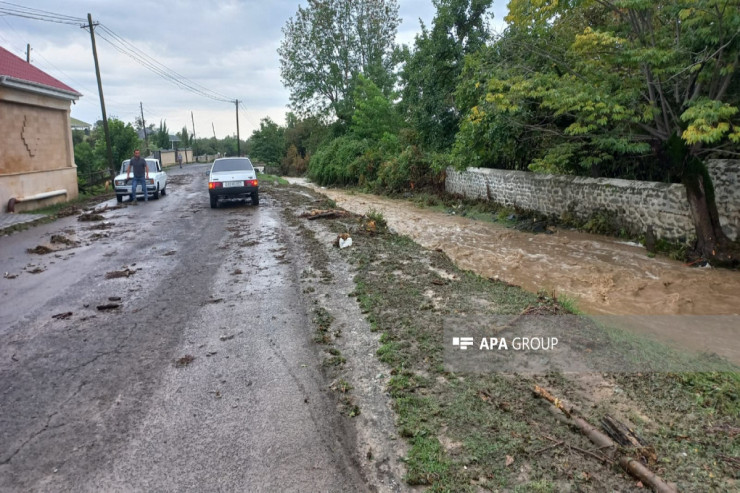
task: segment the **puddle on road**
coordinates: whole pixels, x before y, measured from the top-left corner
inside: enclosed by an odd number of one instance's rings
[[[642,247],[627,244],[611,238],[572,231],[559,230],[553,235],[525,233],[502,226],[420,208],[408,202],[363,194],[348,194],[338,190],[319,189],[341,207],[361,215],[372,209],[380,212],[397,233],[409,236],[426,248],[443,250],[460,268],[516,285],[532,292],[545,291],[574,299],[578,308],[587,314],[629,316],[629,326],[642,333],[656,336],[685,348],[715,352],[740,363],[740,272],[717,269],[692,268],[666,258],[649,258]],[[701,317],[664,317],[668,315],[714,316],[711,324],[704,324]],[[709,335],[705,329],[709,326],[717,328]]]

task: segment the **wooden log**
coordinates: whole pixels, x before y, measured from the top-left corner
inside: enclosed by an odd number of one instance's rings
[[[534,389],[535,394],[545,399],[563,414],[567,416],[567,422],[578,429],[601,449],[607,449],[613,458],[619,454],[619,446],[608,436],[577,415],[581,414],[572,406],[568,405],[545,389],[536,385]],[[626,456],[619,456],[618,461],[622,468],[628,472],[658,493],[677,493],[677,489],[663,480],[638,461]]]

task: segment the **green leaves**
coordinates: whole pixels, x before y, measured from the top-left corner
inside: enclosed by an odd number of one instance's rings
[[[722,140],[725,136],[729,136],[732,141],[738,143],[738,126],[733,129],[732,120],[738,113],[738,108],[722,102],[708,99],[701,99],[693,103],[681,116],[681,120],[689,124],[681,137],[689,144],[703,143],[708,144],[713,144]]]
[[[392,61],[396,30],[399,23],[397,0],[384,0],[355,2],[350,0],[311,0],[306,8],[300,6],[295,16],[289,19],[283,29],[284,38],[278,50],[283,83],[290,91],[293,110],[303,116],[332,114],[341,120],[349,121],[353,109],[352,94],[358,75],[362,74],[374,81],[384,91],[389,92],[393,88]]]

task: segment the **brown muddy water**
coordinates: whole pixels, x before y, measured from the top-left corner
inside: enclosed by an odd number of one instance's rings
[[[655,337],[674,346],[695,351],[717,353],[740,365],[740,272],[720,269],[690,267],[664,257],[649,258],[643,247],[608,237],[561,229],[553,234],[535,234],[509,229],[504,226],[421,208],[409,202],[371,195],[320,188],[305,181],[293,179],[293,183],[316,188],[346,210],[359,214],[373,210],[380,212],[394,231],[410,237],[426,248],[443,250],[460,268],[470,270],[482,276],[501,280],[533,292],[543,291],[573,300],[580,311],[609,320],[612,325]]]

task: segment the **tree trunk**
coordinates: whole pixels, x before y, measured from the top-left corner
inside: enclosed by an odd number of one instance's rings
[[[694,226],[697,240],[695,250],[696,254],[708,260],[724,264],[733,264],[738,260],[732,251],[731,242],[722,229],[720,223],[711,181],[705,166],[700,161],[688,166],[689,170],[684,176],[682,181],[686,189],[689,208]],[[695,156],[688,159],[698,160]]]

